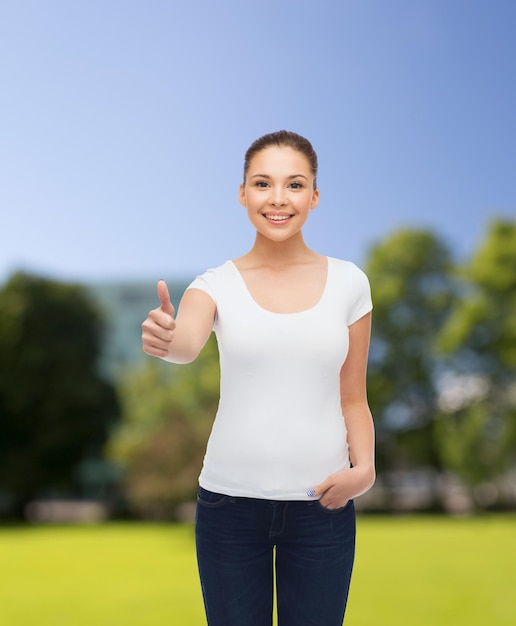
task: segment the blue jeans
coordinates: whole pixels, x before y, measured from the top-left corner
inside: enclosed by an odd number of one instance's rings
[[[355,512],[352,500],[342,509],[332,510],[326,509],[317,501],[277,501],[225,496],[199,488],[196,519],[196,538],[198,563],[207,618],[209,626],[272,626],[274,578],[277,587],[278,626],[342,626],[354,559],[355,543]]]

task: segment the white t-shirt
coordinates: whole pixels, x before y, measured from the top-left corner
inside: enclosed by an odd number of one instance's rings
[[[308,500],[307,491],[332,474],[350,466],[346,432],[340,401],[340,371],[349,347],[348,327],[372,309],[369,283],[365,274],[351,262],[328,258],[328,275],[322,298],[312,308],[298,313],[279,314],[264,309],[255,302],[235,264],[231,261],[196,278],[188,287],[202,290],[212,298],[217,308],[214,326],[219,348],[221,374],[219,406],[209,440],[199,483],[205,489],[227,495],[279,500]]]

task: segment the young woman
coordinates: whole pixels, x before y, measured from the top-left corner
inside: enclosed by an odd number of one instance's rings
[[[353,499],[368,490],[374,482],[374,427],[366,396],[366,371],[372,308],[368,279],[353,263],[320,255],[307,247],[301,230],[320,199],[317,187],[317,157],[309,141],[293,132],[281,131],[258,138],[247,151],[239,199],[257,233],[250,252],[196,278],[184,294],[176,318],[165,282],[157,283],[161,306],[151,311],[142,326],[143,351],[178,364],[194,361],[214,329],[217,337],[221,364],[220,401],[199,480],[196,532],[198,562],[207,618],[209,626],[271,626],[275,580],[280,626],[342,626],[354,558],[355,518]]]

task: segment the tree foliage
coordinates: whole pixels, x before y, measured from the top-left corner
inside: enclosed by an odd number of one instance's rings
[[[494,221],[486,237],[468,263],[458,271],[462,281],[461,298],[457,300],[439,339],[440,348],[447,354],[448,376],[444,379],[441,409],[436,427],[436,446],[443,463],[473,485],[481,481],[498,476],[516,461],[516,223],[507,221]]]
[[[373,327],[368,382],[371,406],[378,426],[378,456],[381,467],[394,468],[435,463],[435,455],[428,435],[436,405],[436,393],[434,377],[436,367],[435,338],[449,310],[453,289],[450,273],[451,259],[445,244],[431,232],[405,229],[398,231],[372,248],[366,268],[373,292]]]
[[[67,490],[74,483],[74,471],[85,457],[100,449],[108,434],[108,429],[118,414],[118,407],[113,387],[100,378],[96,367],[101,347],[102,327],[99,312],[80,286],[59,283],[18,272],[0,289],[0,484],[22,503],[44,490]]]

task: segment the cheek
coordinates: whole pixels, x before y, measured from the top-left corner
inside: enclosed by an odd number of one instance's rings
[[[253,192],[253,190],[248,190],[243,196],[242,205],[248,208],[256,207],[260,205],[261,199],[259,194]]]

